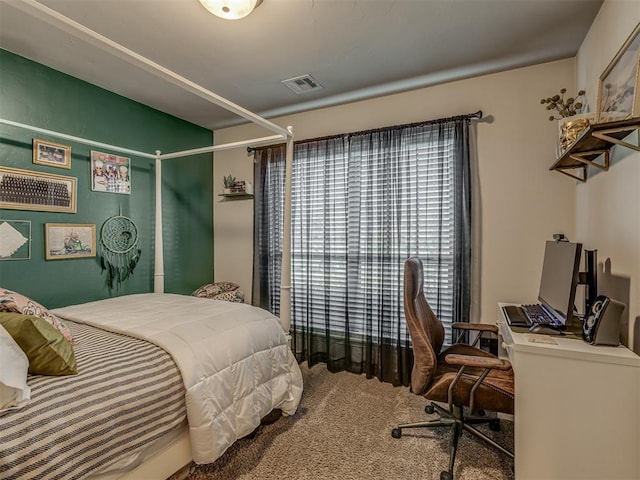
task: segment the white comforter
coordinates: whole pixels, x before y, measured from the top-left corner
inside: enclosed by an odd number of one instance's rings
[[[52,312],[61,317],[151,341],[170,353],[181,371],[186,389],[186,402],[193,458],[196,463],[212,463],[237,439],[249,434],[259,425],[261,418],[275,408],[280,408],[287,415],[295,413],[302,394],[302,376],[277,317],[264,310],[246,304],[232,303],[173,294],[140,294],[119,297],[57,309]]]

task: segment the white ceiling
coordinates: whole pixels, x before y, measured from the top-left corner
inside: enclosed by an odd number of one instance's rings
[[[574,56],[603,2],[598,0],[265,0],[250,16],[232,22],[210,15],[197,0],[40,0],[42,4],[235,103],[268,118],[474,76]],[[27,5],[34,0],[0,0],[0,47],[178,117],[212,129],[244,122],[240,118],[90,43],[79,34],[65,31]],[[310,73],[325,88],[298,96],[281,83],[282,79]]]

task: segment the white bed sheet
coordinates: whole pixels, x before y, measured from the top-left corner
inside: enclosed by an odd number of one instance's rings
[[[58,316],[153,342],[170,353],[181,371],[186,389],[186,401],[193,458],[196,463],[211,463],[221,456],[236,440],[252,432],[260,423],[261,418],[275,408],[280,408],[284,414],[291,415],[295,413],[302,394],[302,376],[277,317],[264,310],[246,304],[232,303],[174,294],[137,294],[97,301],[53,310]]]

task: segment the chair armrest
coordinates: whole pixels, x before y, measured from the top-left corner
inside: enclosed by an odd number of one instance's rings
[[[477,346],[483,334],[487,332],[495,334],[498,334],[498,329],[497,325],[492,324],[470,323],[456,322],[452,324],[452,330],[459,330],[460,332],[454,343],[459,343],[463,341],[465,336],[466,332],[473,331],[478,332],[475,336],[475,338],[471,344],[471,346]]]
[[[451,365],[465,366],[477,368],[496,369],[505,371],[512,368],[511,364],[509,361],[496,358],[475,356],[471,356],[455,354],[450,354],[445,356],[445,361]]]
[[[475,407],[475,394],[478,388],[483,382],[492,369],[506,371],[511,369],[511,362],[497,358],[461,355],[457,354],[450,354],[445,356],[445,361],[452,365],[458,365],[460,367],[454,379],[450,384],[448,390],[448,398],[449,410],[452,411],[453,405],[453,395],[458,383],[467,367],[484,368],[483,372],[478,376],[469,393],[469,408],[473,411]]]
[[[477,331],[484,332],[488,331],[496,334],[498,333],[498,329],[497,325],[490,324],[472,323],[467,323],[457,322],[452,324],[452,329],[465,330],[473,330]]]

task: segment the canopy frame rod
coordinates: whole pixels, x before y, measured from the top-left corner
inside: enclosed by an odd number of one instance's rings
[[[233,113],[272,132],[279,134],[286,138],[289,133],[285,128],[275,124],[252,112],[222,97],[186,78],[104,36],[67,17],[52,9],[41,4],[34,0],[21,0],[13,5],[73,35],[82,37],[91,43],[157,76]]]
[[[0,124],[3,124],[20,128],[56,137],[62,139],[114,151],[121,153],[124,153],[145,158],[155,159],[156,155],[151,154],[144,152],[92,140],[38,127],[0,118]]]
[[[0,118],[0,124],[3,124],[24,129],[70,141],[114,151],[144,158],[160,160],[172,159],[205,153],[209,153],[243,147],[249,145],[257,145],[285,139],[282,135],[275,135],[222,144],[175,152],[162,155],[158,150],[156,154],[152,154],[94,140],[75,136],[22,123]]]

